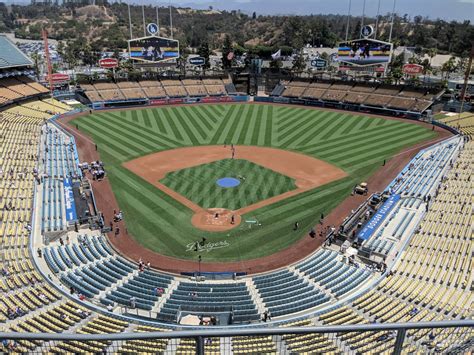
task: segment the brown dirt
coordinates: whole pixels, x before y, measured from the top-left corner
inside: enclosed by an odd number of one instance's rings
[[[314,239],[307,236],[291,246],[277,253],[257,259],[247,260],[239,262],[219,263],[211,263],[201,262],[201,271],[227,271],[257,273],[272,270],[295,262],[309,255],[320,247],[324,240],[318,237]],[[111,232],[108,237],[113,247],[120,253],[136,262],[139,258],[150,262],[153,267],[161,270],[175,273],[197,271],[199,266],[197,261],[185,260],[164,256],[143,247],[127,232],[124,222],[119,222],[120,234],[116,238]],[[453,135],[440,127],[435,127],[438,137],[411,147],[394,156],[368,179],[370,193],[383,190],[413,157],[421,150]],[[77,115],[65,117],[57,121],[60,125],[75,136],[78,151],[81,161],[91,161],[99,159],[99,155],[95,148],[94,142],[86,135],[66,123],[78,116],[87,115],[87,113],[82,113]],[[103,212],[106,221],[111,221],[113,217],[113,209],[119,209],[118,205],[107,178],[100,182],[91,180],[96,200],[99,210]],[[356,195],[349,196],[325,218],[325,224],[338,226],[348,214],[365,200],[366,196]],[[363,113],[369,116],[397,120],[430,127],[430,125],[422,122],[390,117],[380,116]],[[349,112],[343,110],[323,109],[329,111]],[[304,107],[310,109],[321,110],[321,108]],[[295,105],[285,105],[295,107]]]
[[[257,209],[347,176],[343,170],[321,160],[302,154],[273,148],[250,146],[234,146],[236,159],[244,159],[287,176],[295,179],[296,189],[281,194],[234,211],[228,211],[219,214],[220,218],[214,218],[216,211],[204,209],[190,200],[159,182],[163,178],[170,172],[217,161],[231,157],[231,148],[222,146],[200,146],[179,148],[151,154],[127,162],[122,165],[192,210],[198,216],[193,216],[191,221],[195,227],[208,231],[218,231],[229,230],[239,225],[240,216]],[[230,220],[232,213],[236,218],[235,224],[231,224]]]
[[[196,227],[206,231],[216,232],[225,231],[232,229],[239,225],[241,222],[241,215],[235,211],[231,211],[227,209],[219,208],[211,208],[209,209],[202,209],[199,211],[195,211],[195,214],[192,216],[191,223]],[[232,217],[234,217],[234,221],[232,224]]]

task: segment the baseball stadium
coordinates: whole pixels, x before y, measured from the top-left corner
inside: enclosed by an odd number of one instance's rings
[[[240,81],[232,73],[148,77],[139,81],[121,77],[78,80],[66,100],[50,70],[44,81],[35,79],[33,62],[7,38],[0,35],[0,208],[1,268],[0,329],[3,352],[36,353],[290,354],[469,353],[474,349],[473,197],[474,113],[438,110],[444,87],[313,77],[282,77],[268,81],[257,90],[242,90]],[[166,39],[168,48],[145,58],[131,38],[129,45],[135,61],[162,61],[180,54],[172,39]],[[368,64],[378,66],[392,46],[384,42],[384,52]],[[139,42],[165,41],[152,35]]]

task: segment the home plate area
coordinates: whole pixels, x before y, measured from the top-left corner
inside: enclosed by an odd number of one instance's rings
[[[204,210],[198,212],[193,215],[192,220],[193,225],[197,226],[201,229],[211,231],[223,231],[231,229],[240,224],[241,220],[240,214],[230,210],[222,208],[212,208]],[[232,222],[232,216],[234,220]]]

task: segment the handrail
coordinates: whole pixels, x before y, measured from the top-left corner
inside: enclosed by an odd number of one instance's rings
[[[246,329],[237,329],[191,330],[185,331],[124,333],[102,334],[41,333],[34,333],[0,332],[0,338],[5,339],[28,340],[52,340],[56,341],[67,340],[91,341],[112,340],[112,341],[121,340],[153,339],[166,338],[220,337],[241,336],[275,335],[294,334],[329,333],[359,332],[374,331],[394,331],[414,329],[448,328],[463,327],[474,328],[474,320],[453,320],[451,321],[423,322],[415,323],[388,323],[384,324],[380,323],[331,326],[303,327],[278,327]]]

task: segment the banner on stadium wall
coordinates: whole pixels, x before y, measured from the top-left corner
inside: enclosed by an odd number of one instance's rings
[[[279,97],[274,97],[273,100],[273,102],[278,103],[288,103],[290,102],[289,98]]]
[[[151,105],[165,105],[169,102],[168,101],[167,99],[152,99],[154,100],[150,100],[149,103]]]
[[[66,212],[66,219],[68,222],[77,220],[77,215],[74,200],[73,190],[71,180],[70,178],[66,178],[63,183],[64,187],[64,197]]]
[[[254,97],[254,101],[259,102],[273,102],[273,98],[271,97]]]
[[[387,216],[400,199],[402,195],[396,194],[391,196],[379,209],[359,233],[357,236],[358,241],[361,242],[368,240],[377,229]]]
[[[243,96],[234,96],[230,97],[233,99],[230,101],[235,102],[245,102],[249,101],[249,96],[245,95],[241,95]]]
[[[296,104],[303,105],[305,104],[305,100],[299,99],[290,99],[290,103],[292,104]]]
[[[214,103],[221,102],[221,98],[219,97],[205,97],[200,100],[200,101],[204,103]]]
[[[168,101],[169,104],[179,104],[183,103],[183,99],[181,98],[170,98]]]

